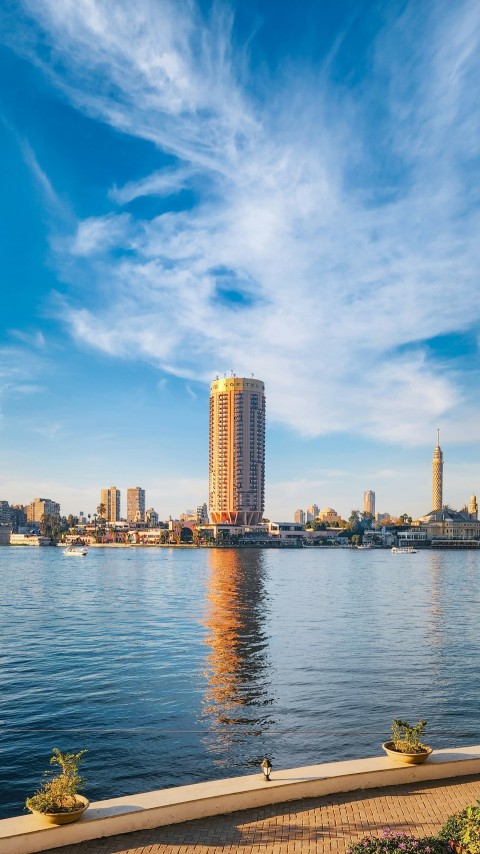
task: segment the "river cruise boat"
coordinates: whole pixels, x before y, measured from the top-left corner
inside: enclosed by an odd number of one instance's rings
[[[404,546],[398,547],[394,546],[390,551],[394,554],[413,554],[417,553],[417,550],[410,546]]]

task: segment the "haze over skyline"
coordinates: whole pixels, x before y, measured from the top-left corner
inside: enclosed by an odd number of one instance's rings
[[[103,487],[141,485],[162,519],[208,500],[208,387],[214,376],[231,372],[264,380],[267,403],[266,516],[290,520],[296,507],[331,505],[344,517],[362,504],[365,489],[375,490],[378,511],[418,516],[431,510],[431,460],[438,426],[445,458],[444,501],[458,508],[480,489],[479,332],[480,328],[478,178],[480,135],[480,7],[474,2],[376,2],[363,6],[352,0],[301,4],[256,0],[234,3],[139,1],[134,8],[123,0],[18,0],[0,11],[4,42],[0,49],[2,177],[0,247],[2,290],[0,342],[0,498],[24,503],[39,495],[60,501],[63,513],[94,512]]]

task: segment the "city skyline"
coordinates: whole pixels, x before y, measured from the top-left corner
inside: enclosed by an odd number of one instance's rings
[[[458,509],[480,490],[480,415],[475,394],[479,368],[477,181],[480,13],[475,2],[436,3],[435,10],[410,2],[361,8],[351,0],[293,11],[289,4],[250,0],[242,4],[146,3],[79,2],[71,6],[21,1],[2,11],[4,43],[0,48],[2,173],[0,249],[3,279],[0,336],[0,497],[16,505],[45,494],[61,504],[63,514],[96,509],[102,483],[142,484],[161,519],[208,501],[208,403],[210,383],[216,375],[261,376],[268,393],[265,516],[289,520],[297,507],[331,506],[347,519],[369,486],[376,491],[376,511],[419,516],[431,510],[431,449],[439,427],[446,456],[442,501]]]
[[[211,384],[210,399],[210,481],[209,501],[210,523],[256,524],[262,519],[264,506],[265,404],[264,384],[258,380],[232,377],[228,380],[216,380]],[[122,515],[121,496],[122,490],[115,486],[100,490],[100,502],[104,508],[102,516],[110,524],[120,520],[143,523],[152,511],[158,520],[159,514],[153,507],[145,511],[145,490],[140,487],[127,487],[125,511]],[[305,509],[298,509],[282,517],[282,521],[291,521],[302,524],[318,519],[327,522],[347,521],[351,513],[339,514],[330,506],[320,507],[314,502]],[[438,431],[431,465],[432,501],[431,511],[452,508],[451,503],[443,502],[443,452],[439,443]],[[9,501],[13,509],[23,505],[28,519],[39,521],[43,513],[60,513],[60,504],[51,499],[35,498],[30,503]],[[395,519],[400,513],[376,510],[376,495],[372,489],[363,492],[363,511],[379,521],[389,517]],[[205,516],[206,521],[207,503],[202,503],[195,512],[188,508],[175,515],[165,513],[165,519]],[[478,512],[476,495],[472,494],[453,510],[466,510],[475,516]],[[249,438],[253,419],[256,423],[260,415],[261,421],[256,424],[250,450],[244,453],[243,441]],[[250,478],[254,469],[256,481],[253,490]],[[352,506],[352,513],[361,513],[360,506]],[[250,485],[248,499],[245,504],[245,488]],[[86,516],[85,511],[76,511],[73,515]],[[243,435],[239,445],[238,429]],[[8,504],[8,499],[1,499],[2,504]],[[218,400],[229,396],[228,402]],[[414,520],[426,514],[416,514]],[[248,425],[243,424],[244,418]]]

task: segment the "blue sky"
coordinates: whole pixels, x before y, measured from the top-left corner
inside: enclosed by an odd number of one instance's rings
[[[479,347],[479,283],[480,9],[477,2],[282,2],[245,0],[241,4],[110,0],[3,0],[0,21],[5,38],[0,49],[1,233],[0,443],[1,455],[0,498],[25,503],[38,494],[60,500],[63,513],[95,510],[101,486],[142,486],[163,519],[207,500],[208,395],[211,378],[231,370],[265,380],[267,397],[267,515],[278,520],[313,502],[347,514],[362,503],[364,489],[376,490],[378,510],[418,515],[431,509],[430,462],[438,426],[445,455],[445,500],[458,508],[480,489]]]

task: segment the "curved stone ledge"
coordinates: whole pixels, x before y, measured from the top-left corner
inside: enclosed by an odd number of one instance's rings
[[[424,765],[402,765],[383,756],[273,771],[270,782],[265,782],[260,774],[245,776],[147,792],[93,803],[77,823],[63,826],[46,826],[36,816],[30,815],[0,820],[0,851],[4,854],[31,854],[83,841],[189,821],[195,819],[293,800],[378,787],[480,774],[480,746],[435,750]]]

